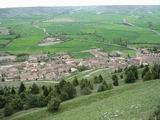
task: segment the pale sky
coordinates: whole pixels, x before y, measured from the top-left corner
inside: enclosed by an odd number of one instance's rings
[[[13,7],[27,7],[44,6],[78,6],[95,5],[160,5],[160,0],[0,0],[0,8]]]

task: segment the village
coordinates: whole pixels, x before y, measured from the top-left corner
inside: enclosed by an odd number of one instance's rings
[[[160,53],[151,53],[146,50],[142,49],[139,53],[138,52],[136,57],[133,57],[129,58],[125,56],[121,55],[121,53],[117,51],[115,51],[109,54],[100,50],[101,49],[93,49],[86,51],[93,55],[95,56],[91,58],[81,59],[76,59],[72,58],[69,54],[65,53],[50,57],[46,54],[34,54],[29,56],[28,60],[27,60],[23,62],[13,62],[16,61],[16,56],[8,55],[3,56],[2,54],[0,57],[0,62],[9,61],[10,61],[10,64],[0,66],[0,81],[15,81],[20,80],[18,81],[33,80],[57,80],[61,77],[65,75],[68,75],[74,72],[78,72],[80,68],[90,69],[105,68],[111,68],[115,69],[120,68],[124,68],[129,65],[136,65],[156,63],[160,61]]]

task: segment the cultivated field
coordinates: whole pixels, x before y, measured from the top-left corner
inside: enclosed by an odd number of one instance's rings
[[[71,54],[76,57],[85,57],[81,51],[88,50],[92,48],[99,48],[105,51],[109,52],[113,50],[118,50],[131,55],[135,55],[134,51],[126,46],[132,46],[149,45],[159,44],[160,42],[159,35],[160,29],[159,15],[160,15],[158,6],[138,7],[133,5],[131,8],[127,7],[94,7],[89,10],[85,8],[66,8],[63,10],[69,9],[67,13],[63,12],[58,13],[58,8],[55,10],[51,8],[42,8],[42,15],[36,15],[37,10],[33,8],[30,12],[34,15],[29,15],[27,8],[24,11],[20,9],[19,16],[14,15],[10,16],[6,13],[6,16],[3,16],[3,18],[0,18],[0,27],[9,27],[18,37],[11,36],[0,36],[0,44],[4,46],[0,48],[1,51],[5,51],[13,53],[43,53],[48,51],[57,53],[58,52],[67,52]],[[38,46],[38,43],[48,36],[57,36],[63,38],[64,42],[48,46]],[[133,27],[123,23],[124,19],[128,22],[134,25]],[[13,9],[2,9],[10,12]],[[8,37],[13,41],[8,42]],[[14,8],[13,11],[17,11]]]

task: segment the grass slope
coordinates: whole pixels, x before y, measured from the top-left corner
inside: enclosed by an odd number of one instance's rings
[[[159,90],[160,92],[160,81],[158,80],[154,80],[152,81],[144,82],[140,82],[133,84],[117,87],[112,90],[99,93],[97,93],[87,96],[82,96],[69,101],[67,101],[61,104],[61,107],[59,112],[54,114],[46,111],[46,108],[28,110],[17,113],[7,118],[3,119],[4,120],[92,120],[109,120],[107,119],[116,120],[136,120],[140,119],[147,120],[147,119],[149,115],[155,108],[159,101],[160,97]]]

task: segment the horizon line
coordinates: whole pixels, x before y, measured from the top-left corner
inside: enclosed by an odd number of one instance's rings
[[[8,7],[0,7],[0,9],[5,9],[9,8],[7,9],[20,8],[46,8],[49,7],[47,8],[60,7],[91,7],[106,6],[160,6],[160,4],[150,4],[152,5],[146,4],[138,4],[140,5],[136,4],[110,4],[108,5],[60,5],[46,6],[48,5],[44,6],[22,6]]]

